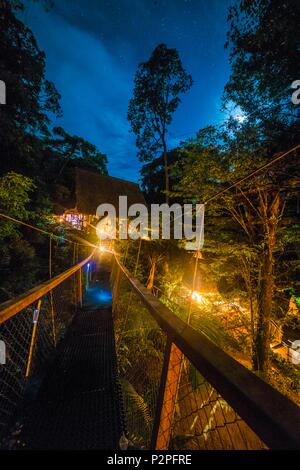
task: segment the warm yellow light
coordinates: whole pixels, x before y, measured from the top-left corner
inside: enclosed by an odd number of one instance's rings
[[[193,291],[191,295],[192,299],[198,302],[199,303],[203,303],[204,300],[202,295],[199,292]]]

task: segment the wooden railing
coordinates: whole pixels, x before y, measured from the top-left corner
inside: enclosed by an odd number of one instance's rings
[[[60,274],[50,280],[40,284],[36,286],[30,290],[19,296],[0,304],[0,324],[4,322],[45,295],[67,279],[75,273],[80,271],[83,266],[90,261],[93,256],[93,253],[85,259],[79,263]]]
[[[115,255],[115,260],[117,273],[114,277],[120,285],[120,278],[125,279],[134,295],[138,297],[167,337],[167,346],[165,350],[160,387],[157,399],[157,409],[153,427],[152,448],[168,448],[159,446],[158,441],[162,442],[161,437],[162,427],[166,427],[165,416],[166,406],[173,408],[174,413],[176,394],[170,394],[170,383],[176,383],[176,374],[180,375],[180,368],[178,364],[178,350],[190,362],[205,379],[244,421],[265,444],[270,449],[300,449],[300,408],[259,377],[239,363],[218,347],[204,335],[192,328],[178,317],[136,279],[132,277]],[[166,447],[170,441],[171,424],[170,422],[169,436],[164,428]],[[117,288],[114,292],[115,297],[120,295]],[[170,400],[175,402],[170,404]]]

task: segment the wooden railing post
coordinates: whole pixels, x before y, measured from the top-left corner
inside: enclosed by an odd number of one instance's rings
[[[157,450],[168,450],[170,440],[172,431],[172,426],[181,373],[181,367],[183,358],[183,354],[177,346],[168,339],[167,342],[161,379],[160,389],[158,399],[156,412],[152,435],[151,448]]]
[[[82,288],[82,269],[80,268],[78,272],[78,290],[79,304],[82,309],[82,301],[83,297]]]
[[[298,406],[275,389],[246,368],[217,346],[202,333],[194,329],[176,315],[156,298],[138,280],[131,277],[128,271],[120,262],[116,256],[115,261],[121,269],[122,274],[128,281],[133,291],[139,298],[162,330],[176,346],[171,346],[170,351],[165,358],[168,368],[165,366],[161,384],[161,392],[153,427],[152,448],[163,449],[168,448],[172,432],[175,406],[180,394],[179,379],[185,358],[192,364],[201,375],[233,409],[270,449],[300,449],[300,411]]]
[[[28,356],[25,377],[28,378],[30,374],[31,367],[35,342],[36,337],[37,327],[41,305],[41,299],[38,300],[37,308],[35,310],[34,308],[33,317],[33,323],[31,339]]]
[[[113,297],[112,308],[113,314],[115,311],[117,306],[119,294],[120,286],[121,274],[121,270],[119,266],[117,266],[116,269],[117,269],[116,276],[113,287],[112,286],[113,292]]]

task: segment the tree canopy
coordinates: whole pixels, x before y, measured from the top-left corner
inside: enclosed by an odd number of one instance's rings
[[[171,124],[173,115],[181,100],[180,95],[188,91],[192,85],[192,77],[184,69],[177,50],[168,48],[165,44],[161,44],[156,47],[148,61],[140,64],[136,73],[134,83],[134,97],[129,101],[128,116],[132,130],[136,136],[136,144],[139,150],[138,155],[142,161],[151,161],[162,153],[164,165],[165,179],[166,200],[168,200],[169,183],[169,179],[166,136],[168,126]]]

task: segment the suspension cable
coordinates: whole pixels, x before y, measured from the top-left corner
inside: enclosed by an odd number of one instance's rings
[[[78,244],[78,243],[68,239],[67,237],[57,235],[52,232],[49,232],[32,225],[25,222],[12,217],[6,214],[0,213],[0,217],[7,219],[15,223],[22,225],[39,232],[44,234],[50,237],[62,240],[72,244]],[[87,245],[80,243],[80,245],[85,246]]]
[[[262,165],[245,176],[236,181],[226,188],[223,188],[225,189],[219,191],[207,199],[202,203],[205,204],[205,205],[215,199],[229,190],[245,181],[250,178],[277,162],[284,158],[294,151],[300,148],[300,144],[297,144],[297,145],[287,151],[282,153],[283,154],[278,155],[270,161]]]

